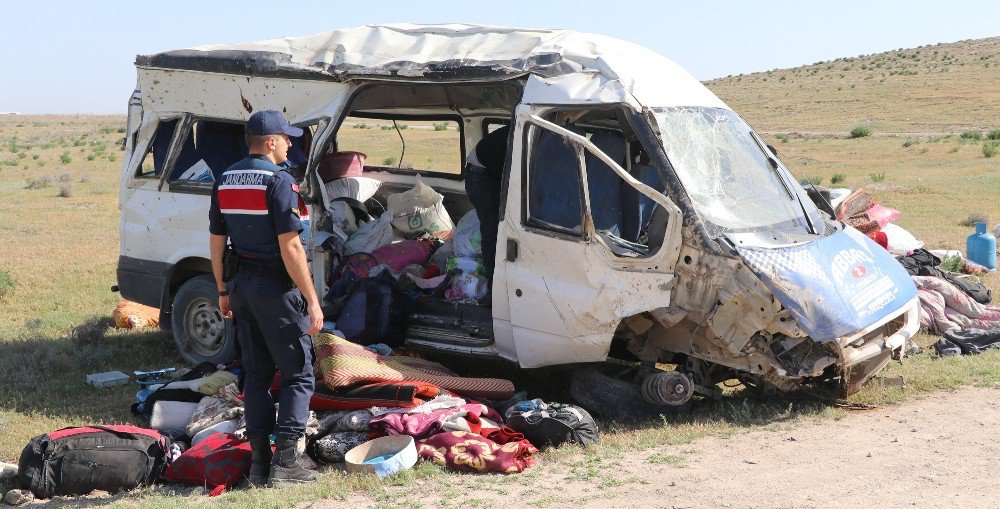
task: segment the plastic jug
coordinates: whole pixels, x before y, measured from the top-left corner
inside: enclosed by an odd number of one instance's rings
[[[977,222],[975,225],[975,233],[971,235],[967,238],[967,255],[969,259],[991,270],[996,270],[997,252],[996,237],[987,231],[987,226],[985,222]]]

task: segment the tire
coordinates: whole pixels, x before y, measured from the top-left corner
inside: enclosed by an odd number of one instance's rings
[[[195,365],[205,362],[216,364],[228,363],[234,358],[236,349],[236,340],[231,321],[223,319],[218,308],[218,293],[213,277],[208,275],[193,277],[183,284],[179,289],[173,300],[171,316],[171,328],[174,341],[182,357],[188,362]]]
[[[640,385],[635,383],[612,376],[608,373],[614,370],[621,370],[621,366],[603,367],[593,366],[580,367],[573,375],[570,386],[570,394],[579,405],[590,412],[609,418],[622,419],[646,418],[683,411],[690,407],[690,401],[686,406],[675,407],[652,405],[643,398]]]

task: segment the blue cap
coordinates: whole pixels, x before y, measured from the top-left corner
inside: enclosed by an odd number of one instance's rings
[[[303,129],[289,125],[286,120],[280,112],[273,110],[263,110],[255,113],[251,116],[246,125],[246,133],[249,135],[260,135],[283,134],[293,137],[300,137],[303,133]]]

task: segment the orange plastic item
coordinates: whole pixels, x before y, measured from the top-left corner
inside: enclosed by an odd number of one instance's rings
[[[157,327],[159,324],[159,309],[151,307],[125,300],[121,300],[111,314],[117,329],[136,329],[148,327]]]

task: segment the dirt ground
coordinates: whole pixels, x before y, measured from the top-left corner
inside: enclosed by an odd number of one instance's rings
[[[938,393],[899,405],[868,411],[853,412],[841,420],[819,419],[721,438],[707,437],[688,444],[630,453],[608,469],[608,479],[579,480],[569,472],[572,460],[539,465],[525,482],[514,481],[477,488],[476,476],[464,476],[459,488],[450,493],[418,499],[424,507],[565,507],[750,508],[933,507],[994,508],[1000,506],[1000,483],[997,479],[997,462],[1000,458],[1000,389],[968,388],[953,392]],[[346,507],[393,505],[391,495],[378,501],[360,496],[350,498]],[[309,504],[311,508],[345,507],[344,501],[326,501]],[[400,496],[413,497],[414,486],[398,488]]]

